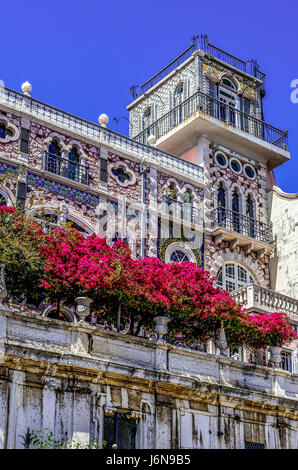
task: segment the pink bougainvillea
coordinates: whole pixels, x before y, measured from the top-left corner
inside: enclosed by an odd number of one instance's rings
[[[72,227],[56,228],[47,234],[35,223],[16,213],[14,209],[1,206],[0,211],[0,223],[12,224],[13,230],[26,234],[25,240],[27,245],[36,248],[40,256],[37,273],[42,277],[41,289],[46,292],[47,300],[59,306],[62,301],[74,306],[76,296],[84,295],[93,298],[92,309],[104,320],[114,320],[117,309],[121,304],[121,323],[131,323],[131,332],[138,332],[142,325],[149,330],[153,328],[155,315],[170,315],[169,330],[171,334],[192,341],[196,340],[203,342],[209,339],[216,340],[221,323],[224,324],[229,346],[238,346],[244,344],[256,348],[285,343],[293,340],[296,336],[289,323],[288,317],[283,313],[248,315],[241,305],[237,304],[229,293],[214,286],[214,281],[209,272],[190,262],[167,264],[156,258],[132,259],[130,251],[125,242],[117,241],[111,248],[104,239],[94,235],[85,237]],[[29,271],[31,265],[27,263]]]

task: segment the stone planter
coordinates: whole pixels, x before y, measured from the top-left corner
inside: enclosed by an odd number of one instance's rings
[[[158,339],[158,340],[162,340],[164,335],[166,335],[168,328],[167,326],[169,321],[170,321],[170,318],[165,316],[156,316],[158,317],[154,317],[155,327],[155,332],[157,333]]]
[[[75,300],[77,303],[76,313],[78,314],[80,318],[80,322],[84,322],[86,317],[90,314],[90,305],[93,301],[93,300],[87,297],[77,297]]]
[[[221,323],[220,334],[219,332],[219,337],[216,343],[218,348],[219,348],[221,356],[222,355],[226,355],[225,353],[227,346],[226,336],[225,331],[223,325],[223,323]]]
[[[281,353],[282,349],[281,347],[273,346],[272,346],[270,350],[270,360],[274,366],[274,367],[278,367],[281,361]]]

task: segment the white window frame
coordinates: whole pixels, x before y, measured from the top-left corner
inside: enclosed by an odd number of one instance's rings
[[[256,283],[256,282],[254,278],[248,269],[244,266],[236,262],[230,261],[232,262],[228,262],[224,263],[221,269],[218,273],[217,277],[218,277],[221,270],[222,275],[222,281],[220,286],[217,279],[216,283],[216,286],[230,292],[240,289],[240,288],[252,283]],[[243,270],[246,272],[246,276],[247,282],[241,281],[241,279],[239,279],[239,273],[238,268]],[[234,266],[234,277],[228,275],[226,267],[231,265],[232,265]],[[235,289],[227,289],[227,284],[228,282],[233,283],[235,283]],[[236,272],[237,274],[236,276],[235,274]]]

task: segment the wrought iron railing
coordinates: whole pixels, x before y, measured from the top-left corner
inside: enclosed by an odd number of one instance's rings
[[[47,171],[83,184],[88,184],[88,167],[57,155],[52,154],[48,152],[44,152],[43,161],[43,168]]]
[[[216,209],[212,210],[210,214],[212,221],[212,228],[221,227],[227,230],[232,231],[257,240],[268,243],[273,243],[272,224],[267,224],[258,220],[251,218],[232,210],[227,209],[223,207],[217,207]]]
[[[184,51],[175,59],[169,64],[165,67],[159,72],[147,81],[141,86],[141,94],[145,93],[145,92],[151,88],[157,83],[174,70],[191,56],[195,49],[195,47],[193,44]]]
[[[250,115],[236,109],[208,95],[198,91],[152,124],[133,138],[139,142],[146,143],[149,135],[153,135],[158,139],[196,113],[200,112],[228,124],[237,129],[259,138],[277,147],[287,150],[288,146],[288,135],[287,131],[282,131]]]
[[[194,223],[198,223],[198,212],[196,207],[191,203],[186,203],[175,199],[165,195],[164,200],[164,211],[170,216],[189,222]]]
[[[213,45],[209,42],[210,40],[207,35],[197,35],[191,39],[191,45],[165,67],[147,81],[140,87],[138,92],[134,90],[134,99],[147,91],[169,74],[190,57],[195,50],[201,50],[205,52],[216,59],[218,59],[235,68],[242,72],[253,76],[260,80],[264,80],[265,74],[260,71],[258,62],[254,60],[245,61],[236,57]]]

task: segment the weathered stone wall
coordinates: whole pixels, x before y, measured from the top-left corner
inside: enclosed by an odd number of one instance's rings
[[[297,448],[297,393],[298,377],[285,371],[247,364],[224,357],[171,346],[167,344],[106,331],[99,326],[76,323],[67,323],[38,316],[34,314],[1,310],[0,318],[0,448],[22,448],[22,438],[29,428],[30,432],[41,429],[53,431],[56,439],[61,439],[67,434],[69,440],[75,439],[85,444],[94,439],[103,440],[104,417],[115,412],[123,412],[137,424],[136,448],[244,448],[245,441],[257,442],[268,448]]]
[[[261,259],[253,252],[249,254],[246,254],[244,249],[239,246],[231,250],[228,242],[222,242],[218,245],[214,242],[214,238],[206,235],[205,246],[205,269],[209,270],[212,276],[216,276],[219,270],[223,265],[224,263],[235,262],[246,267],[258,285],[269,288],[270,286],[269,261],[269,256],[267,255]]]
[[[298,193],[294,194],[284,193],[279,187],[273,187],[268,194],[270,201],[270,211],[269,215],[273,225],[273,233],[276,240],[276,251],[271,259],[271,285],[272,289],[294,298],[298,299]]]

